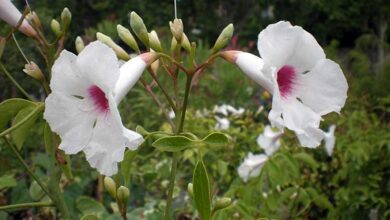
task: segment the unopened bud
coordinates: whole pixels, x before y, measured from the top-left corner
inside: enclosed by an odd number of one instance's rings
[[[157,58],[157,60],[153,62],[150,66],[150,68],[155,75],[156,75],[159,67],[159,61]],[[152,52],[153,52],[152,48],[151,51]]]
[[[133,11],[130,15],[130,25],[132,29],[136,35],[142,42],[145,46],[148,46],[149,44],[149,38],[147,29],[142,19],[138,14]]]
[[[233,64],[235,64],[237,59],[237,54],[238,56],[239,51],[231,50],[226,50],[228,51],[224,51],[220,53],[222,58],[223,58],[227,61]]]
[[[232,203],[232,202],[231,198],[225,197],[222,198],[217,200],[215,204],[214,211],[215,211],[226,208],[227,207],[231,205]]]
[[[173,53],[176,49],[178,45],[178,44],[175,38],[173,36],[171,43],[171,52]]]
[[[230,24],[226,27],[225,27],[217,39],[212,50],[214,54],[215,53],[219,51],[229,43],[233,35],[233,33],[234,29],[233,24]]]
[[[191,48],[191,44],[188,38],[184,32],[182,35],[182,37],[181,46],[188,52],[190,53],[192,49]]]
[[[33,11],[31,12],[30,13],[26,15],[26,18],[30,21],[30,25],[31,23],[36,29],[40,29],[41,27],[41,23],[39,18],[35,12]]]
[[[140,53],[140,50],[137,43],[135,39],[129,30],[123,26],[118,24],[117,27],[117,31],[120,38],[120,39],[133,49],[135,51],[138,53]]]
[[[25,68],[23,69],[23,73],[24,72],[35,79],[39,80],[40,81],[44,79],[43,73],[42,72],[38,66],[37,64],[32,61],[29,62],[31,63],[25,64]]]
[[[193,184],[191,183],[189,183],[187,187],[187,191],[190,197],[193,198],[194,198],[193,189]]]
[[[181,42],[183,31],[183,24],[181,19],[177,19],[176,17],[173,22],[169,22],[170,29],[172,33],[172,34],[177,41],[177,42]]]
[[[159,52],[163,51],[162,50],[161,44],[157,34],[153,29],[149,34],[149,40],[150,48],[151,48],[156,51]]]
[[[6,42],[6,38],[2,37],[0,37],[0,60],[2,56],[2,54],[3,54]]]
[[[50,25],[51,29],[53,32],[57,37],[61,35],[61,28],[60,24],[56,19],[52,19]]]
[[[117,56],[119,58],[126,61],[130,59],[130,57],[128,53],[121,47],[114,42],[110,37],[99,32],[97,32],[96,35],[97,39],[108,46],[112,49],[113,49]]]
[[[85,45],[81,37],[79,36],[78,36],[75,41],[75,47],[78,54],[85,48]]]
[[[126,207],[127,205],[128,199],[130,195],[130,192],[128,188],[124,186],[120,186],[117,190],[117,194],[116,199],[117,197],[118,201],[122,206],[122,207]]]
[[[114,198],[116,198],[117,193],[116,184],[114,180],[110,177],[106,176],[104,179],[104,186],[108,193]]]
[[[67,30],[70,25],[71,21],[72,15],[70,11],[67,7],[65,7],[62,12],[61,15],[61,20],[64,30]]]

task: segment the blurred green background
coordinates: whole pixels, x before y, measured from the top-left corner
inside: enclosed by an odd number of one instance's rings
[[[268,166],[265,177],[254,179],[246,184],[239,180],[236,169],[248,152],[261,152],[255,140],[268,122],[266,113],[270,108],[270,100],[264,97],[262,89],[247,78],[235,66],[219,60],[194,83],[190,99],[188,119],[185,129],[203,137],[209,129],[215,129],[214,113],[201,118],[196,117],[196,110],[212,110],[214,105],[225,103],[246,108],[246,113],[238,118],[230,118],[232,125],[226,132],[234,138],[233,143],[225,149],[211,149],[205,159],[217,196],[230,196],[236,200],[236,204],[217,216],[218,219],[256,219],[262,217],[284,219],[388,219],[390,215],[390,38],[390,1],[382,0],[227,0],[177,0],[178,17],[183,19],[185,33],[198,47],[196,58],[199,64],[210,55],[209,48],[227,24],[234,23],[235,33],[229,48],[248,51],[258,55],[256,46],[258,33],[269,24],[282,20],[287,20],[302,27],[313,35],[325,49],[327,56],[340,64],[348,81],[349,87],[347,103],[340,115],[330,114],[322,125],[325,130],[331,124],[337,124],[335,153],[331,157],[327,157],[322,147],[312,150],[299,147],[293,132],[286,132],[280,155],[297,155],[287,161],[275,158],[274,167]],[[129,12],[136,11],[143,19],[149,31],[153,29],[157,31],[164,46],[168,51],[171,37],[168,24],[174,18],[173,1],[133,0],[124,1],[102,0],[38,0],[28,2],[38,14],[48,36],[52,36],[49,25],[52,18],[58,19],[63,8],[68,7],[73,15],[69,38],[65,49],[75,52],[74,39],[80,35],[86,42],[95,40],[96,31],[107,34],[130,53],[131,49],[121,42],[116,32],[116,25],[121,24],[129,28]],[[129,208],[134,219],[160,219],[169,171],[169,158],[167,154],[156,152],[146,143],[132,163],[131,184],[132,197]],[[109,196],[100,197],[97,187],[97,177],[80,154],[71,158],[77,182],[67,183],[65,194],[72,211],[84,213],[76,199],[82,195],[102,201],[105,207],[90,203],[106,219],[115,217]],[[121,105],[121,115],[126,126],[133,129],[140,124],[148,130],[167,129],[161,110],[157,107],[141,85],[137,85]],[[0,144],[0,178],[9,175],[19,181],[6,187],[0,187],[0,205],[5,204],[31,201],[31,181],[6,148]],[[11,41],[7,45],[1,61],[26,90],[40,100],[44,98],[40,85],[22,72],[25,61]],[[190,202],[184,203],[186,184],[191,181],[191,174],[195,160],[194,152],[186,151],[179,169],[178,185],[175,203],[177,219],[188,219],[195,214]],[[45,176],[45,157],[41,139],[42,125],[37,125],[22,151],[39,176]],[[0,212],[0,218],[22,219],[32,215],[40,219],[52,219],[52,209],[24,211],[6,214]],[[1,71],[0,76],[0,101],[13,97],[22,97]],[[31,41],[18,32],[16,36],[28,58],[44,66]],[[4,35],[11,29],[0,20],[0,34]],[[169,80],[160,67],[159,76],[164,83],[169,84]],[[290,199],[294,187],[300,189],[298,199]],[[13,1],[21,10],[25,6],[25,0]],[[268,197],[261,196],[265,189],[271,192]],[[163,99],[161,92],[155,87],[155,92]],[[265,111],[257,111],[263,104]],[[299,170],[299,175],[293,174],[295,169]]]

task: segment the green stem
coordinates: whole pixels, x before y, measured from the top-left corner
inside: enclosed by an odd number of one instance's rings
[[[156,53],[162,57],[166,58],[171,62],[174,64],[184,72],[187,73],[189,72],[187,68],[186,68],[180,63],[168,55],[163,53]]]
[[[174,153],[173,155],[172,162],[170,178],[167,202],[165,210],[164,220],[169,220],[169,212],[171,208],[173,198],[173,194],[175,182],[175,180],[177,169],[178,157],[178,153]]]
[[[168,93],[159,81],[156,76],[152,71],[148,71],[154,80],[162,91],[169,103],[169,104],[176,114],[177,110],[176,106]]]
[[[22,120],[17,123],[11,127],[0,133],[0,137],[3,137],[16,129],[25,123],[31,118],[38,112],[42,111],[44,107],[44,104],[40,104],[31,112]]]
[[[12,76],[6,69],[2,63],[0,63],[1,67],[2,67],[3,71],[5,74],[11,81],[19,90],[24,96],[30,100],[34,100],[32,98],[22,87]]]
[[[177,170],[178,158],[178,153],[174,153],[173,155],[172,162],[170,180],[169,185],[167,202],[165,210],[164,219],[164,220],[168,220],[169,218],[169,212],[171,208],[173,197],[173,192],[175,183],[175,179]],[[191,85],[192,79],[191,77],[187,77],[184,100],[182,109],[181,116],[178,129],[176,133],[177,134],[183,131],[185,116],[186,111],[188,102],[188,98]]]
[[[12,145],[6,137],[3,137],[4,140],[8,146],[12,151],[15,155],[19,161],[25,168],[30,175],[38,184],[48,197],[49,196],[53,201],[53,199],[52,195],[51,195],[46,187],[40,180],[32,171],[23,159],[16,148]]]
[[[189,94],[191,86],[192,78],[193,77],[187,76],[186,86],[185,90],[185,94],[184,98],[183,107],[181,115],[181,117],[178,130],[179,133],[183,131],[183,129],[185,118],[186,112],[188,101]]]
[[[18,42],[17,41],[15,36],[13,32],[12,35],[13,39],[15,43],[15,44],[20,52],[22,56],[23,56],[27,63],[30,63],[30,61],[29,61],[24,53],[21,48]]]
[[[14,211],[22,209],[26,209],[36,207],[46,207],[53,206],[53,203],[49,202],[34,202],[30,203],[27,203],[15,204],[3,206],[0,207],[0,211],[7,210],[14,210]]]

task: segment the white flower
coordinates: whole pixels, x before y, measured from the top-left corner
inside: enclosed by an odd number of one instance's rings
[[[251,177],[255,177],[259,175],[263,166],[268,159],[268,156],[264,154],[253,155],[252,153],[249,153],[240,166],[239,165],[238,172],[239,176],[243,179],[244,182],[247,182]]]
[[[264,128],[264,132],[258,136],[257,140],[257,144],[263,149],[268,156],[270,156],[278,150],[280,146],[280,141],[279,139],[283,133],[283,131],[275,131],[271,128],[272,127],[268,125]]]
[[[214,127],[218,130],[227,130],[230,126],[230,121],[226,118],[221,118],[217,116],[215,116],[215,118],[217,122],[216,126]]]
[[[334,134],[336,127],[335,125],[331,125],[329,128],[328,132],[325,132],[324,135],[325,149],[328,155],[330,156],[332,155],[335,144],[335,136]]]
[[[172,108],[168,114],[168,116],[170,119],[174,119],[176,116],[174,111],[173,110]]]
[[[111,176],[117,172],[117,163],[123,160],[125,146],[134,151],[143,141],[143,137],[137,133],[128,129],[123,126],[117,105],[127,92],[135,83],[141,75],[148,62],[144,61],[145,55],[142,55],[127,62],[119,69],[118,59],[112,49],[97,41],[89,44],[78,56],[65,50],[60,55],[53,65],[50,85],[52,92],[45,101],[46,105],[44,116],[53,131],[60,135],[62,141],[59,147],[67,154],[75,154],[83,150],[90,165],[106,176]]]
[[[312,35],[298,26],[292,26],[289,22],[282,21],[271,25],[259,33],[258,46],[261,58],[248,53],[233,51],[226,51],[221,55],[229,61],[237,64],[243,72],[266,89],[273,94],[272,107],[269,117],[272,125],[281,129],[285,126],[296,133],[302,146],[313,148],[318,146],[324,137],[323,131],[318,128],[323,115],[333,112],[339,112],[344,105],[346,100],[348,85],[340,67],[338,64],[326,58],[323,50]]]
[[[10,0],[0,0],[0,18],[13,27],[16,27],[22,15],[19,11],[12,3]],[[29,36],[35,36],[36,34],[35,30],[32,28],[26,20],[23,20],[22,24],[19,26],[19,30],[23,33]]]
[[[218,113],[224,116],[232,115],[236,117],[241,116],[245,111],[245,109],[241,107],[238,109],[237,109],[230,105],[223,104],[219,106],[214,106],[213,112],[216,113]]]

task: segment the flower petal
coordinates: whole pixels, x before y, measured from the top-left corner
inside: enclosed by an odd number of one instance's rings
[[[116,103],[120,104],[119,103],[138,80],[146,67],[146,64],[144,60],[139,56],[138,56],[128,61],[120,67],[120,74],[115,86],[114,92],[115,96]]]
[[[113,90],[119,76],[119,67],[118,60],[113,50],[104,44],[98,41],[94,41],[86,46],[78,56],[76,61],[81,73],[79,73],[83,75],[90,80],[92,84],[97,86],[103,91],[107,94],[108,92]]]
[[[127,147],[131,150],[136,150],[140,144],[141,145],[143,143],[144,139],[139,133],[133,131],[126,128],[123,128],[124,135],[126,138],[126,147]]]
[[[311,71],[306,74],[301,75],[298,79],[299,80],[297,88],[297,96],[301,99],[303,103],[311,108],[315,112],[321,115],[324,115],[333,111],[339,112],[344,105],[347,97],[347,93],[348,85],[345,77],[339,65],[336,63],[328,59],[324,59],[319,62]]]
[[[244,52],[240,52],[238,53],[237,54],[236,65],[250,78],[254,81],[262,86],[263,88],[272,93],[273,89],[272,79],[271,76],[263,73],[263,69],[264,63],[262,59],[252,54]]]
[[[280,135],[284,132],[280,131],[273,131],[271,127],[272,126],[267,125],[264,129],[264,132],[258,136],[257,140],[257,144],[263,149],[268,156],[270,156],[276,152],[279,149],[280,145],[280,140],[279,142]]]
[[[74,97],[70,97],[60,93],[53,92],[53,93],[49,95],[45,102],[45,106],[44,119],[48,121],[52,130],[61,136],[62,141],[59,147],[68,154],[74,154],[80,151],[87,146],[92,135],[93,126],[96,116],[90,112],[84,111],[80,106],[87,105],[85,101]]]
[[[324,139],[325,143],[325,149],[328,155],[330,156],[332,155],[335,144],[335,139],[336,139],[334,134],[336,126],[335,125],[331,125],[328,132],[325,132],[325,135]]]
[[[52,68],[52,77],[50,82],[50,86],[53,91],[71,96],[78,96],[87,97],[87,87],[92,83],[87,79],[86,79],[84,75],[80,74],[79,69],[75,65],[76,60],[77,56],[70,52],[65,50],[63,50],[60,55],[55,62]]]
[[[243,179],[244,183],[248,181],[250,177],[255,177],[259,175],[262,167],[267,160],[268,160],[268,156],[263,154],[254,155],[251,153],[249,153],[241,165],[239,166],[238,171],[239,176]]]
[[[280,22],[267,26],[267,28],[260,32],[258,40],[258,49],[261,56],[266,64],[275,67],[278,69],[285,65],[291,65],[299,72],[303,72],[311,69],[314,67],[318,60],[325,58],[325,53],[321,47],[312,35],[300,27],[298,26],[292,26],[289,22],[281,21]]]

